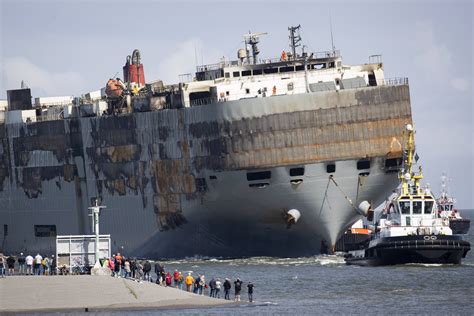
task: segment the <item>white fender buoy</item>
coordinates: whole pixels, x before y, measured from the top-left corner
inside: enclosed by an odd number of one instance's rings
[[[364,216],[365,217],[367,217],[370,209],[371,209],[371,206],[369,202],[367,201],[362,201],[359,205],[358,209],[358,213]]]
[[[295,224],[297,222],[301,216],[301,213],[296,209],[290,209],[287,213],[289,217],[288,220],[289,221],[293,220]]]

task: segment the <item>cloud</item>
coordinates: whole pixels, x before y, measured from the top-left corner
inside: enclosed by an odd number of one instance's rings
[[[464,78],[455,78],[450,81],[451,86],[456,89],[462,91],[468,91],[469,89],[469,80],[468,80]]]
[[[415,63],[425,75],[427,79],[439,85],[446,85],[448,82],[450,87],[463,92],[470,90],[470,83],[469,79],[456,77],[455,67],[453,55],[445,43],[435,36],[434,24],[427,22],[417,22],[415,29],[416,50]],[[449,78],[454,78],[450,80]]]
[[[2,68],[3,85],[2,94],[7,89],[19,89],[22,80],[31,88],[34,95],[43,96],[53,96],[64,95],[64,91],[68,91],[66,95],[79,95],[85,92],[86,81],[79,73],[70,71],[60,72],[51,72],[36,65],[26,58],[22,57],[4,58]]]
[[[161,60],[158,65],[158,71],[156,75],[152,73],[153,77],[162,79],[167,84],[178,82],[179,75],[186,74],[190,74],[194,76],[196,69],[195,70],[196,62],[199,66],[203,63],[217,63],[223,55],[221,52],[203,44],[201,40],[197,38],[192,38],[180,43],[176,44],[170,47],[167,57]],[[204,50],[203,47],[207,47]]]

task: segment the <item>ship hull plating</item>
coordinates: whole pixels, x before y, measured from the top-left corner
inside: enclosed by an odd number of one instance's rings
[[[54,252],[54,235],[91,234],[91,222],[87,209],[93,197],[100,197],[107,208],[101,214],[101,233],[111,234],[113,250],[139,256],[162,257],[180,257],[198,255],[235,257],[263,255],[294,256],[318,254],[322,239],[330,246],[335,244],[338,238],[359,216],[354,208],[363,199],[375,205],[383,201],[397,185],[397,162],[401,154],[401,142],[404,125],[411,122],[408,85],[375,87],[334,92],[323,92],[235,101],[190,108],[131,114],[120,116],[83,118],[26,124],[0,125],[1,146],[0,175],[0,227],[3,231],[2,247],[5,252]],[[283,212],[296,207],[301,213],[300,221],[288,228]],[[249,179],[247,173],[270,171],[271,176],[264,179]],[[304,168],[304,175],[291,176],[291,168]],[[352,206],[343,195],[354,201]]]

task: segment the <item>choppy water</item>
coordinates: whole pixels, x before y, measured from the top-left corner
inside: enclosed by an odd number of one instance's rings
[[[239,276],[245,283],[251,281],[255,284],[254,303],[236,307],[222,307],[203,309],[127,312],[113,313],[120,315],[136,314],[141,315],[154,315],[164,313],[174,315],[209,314],[213,315],[232,314],[286,314],[303,315],[326,314],[372,314],[386,315],[399,314],[472,315],[474,311],[474,254],[471,250],[461,265],[419,265],[415,264],[385,267],[366,267],[346,266],[341,256],[318,256],[306,258],[287,258],[278,259],[265,257],[231,260],[207,259],[193,259],[163,262],[167,270],[193,271],[197,273],[205,274],[207,282],[214,276],[222,278],[227,277],[234,279]],[[461,212],[464,216],[474,221],[474,210]],[[474,227],[466,238],[474,246]],[[242,298],[247,299],[244,292]]]

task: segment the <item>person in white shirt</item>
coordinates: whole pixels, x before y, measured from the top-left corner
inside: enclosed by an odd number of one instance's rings
[[[220,298],[220,291],[222,283],[221,282],[219,278],[216,281],[215,290],[214,297]]]
[[[42,257],[39,253],[35,256],[34,265],[34,274],[41,275],[41,267]]]
[[[28,255],[25,259],[27,267],[27,269],[26,274],[29,275],[33,274],[33,268],[32,270],[33,266],[34,258],[30,255]]]

